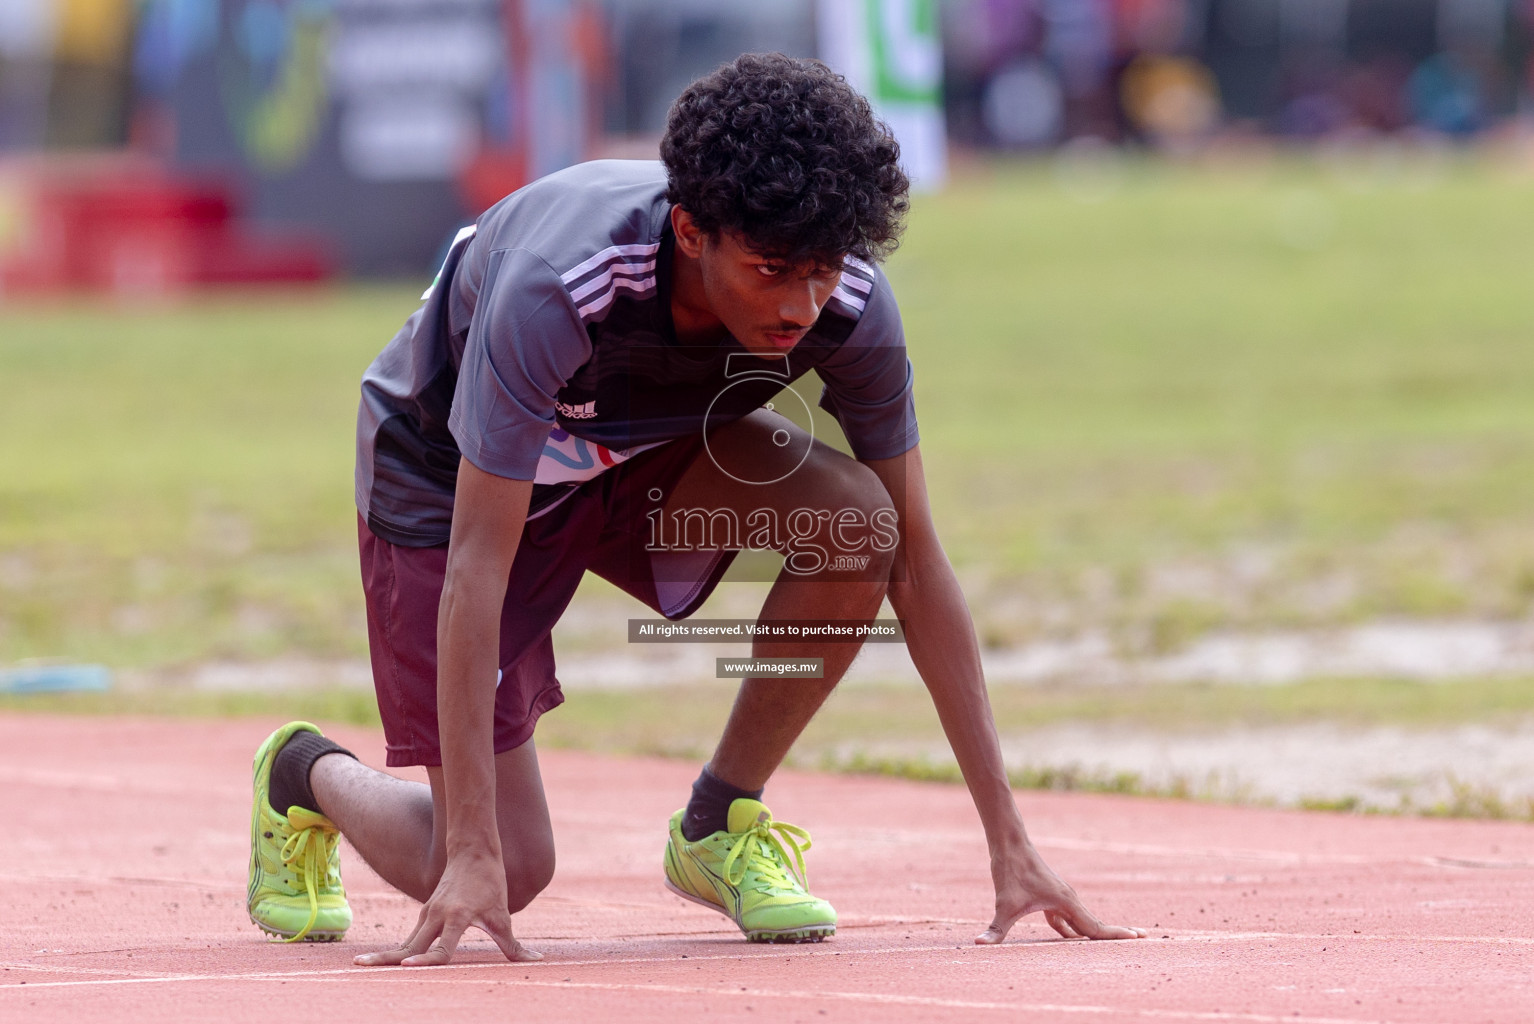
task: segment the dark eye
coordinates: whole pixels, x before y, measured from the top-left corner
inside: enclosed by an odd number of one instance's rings
[[[756,270],[762,276],[768,278],[775,278],[779,277],[785,272],[785,268],[779,265],[769,264],[756,264]]]

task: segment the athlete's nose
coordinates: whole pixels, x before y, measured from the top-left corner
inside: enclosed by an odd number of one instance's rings
[[[807,329],[813,326],[818,318],[823,301],[818,299],[815,288],[811,282],[805,282],[787,291],[780,305],[779,316],[785,325],[792,324],[799,329]]]

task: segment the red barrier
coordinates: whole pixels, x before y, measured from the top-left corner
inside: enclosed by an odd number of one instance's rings
[[[31,293],[76,290],[101,291],[128,297],[165,295],[201,286],[306,283],[325,281],[335,274],[335,262],[326,239],[303,231],[256,232],[239,219],[239,200],[230,184],[214,178],[193,178],[132,158],[86,159],[25,163],[0,170],[11,227],[8,238],[0,234],[0,292]]]

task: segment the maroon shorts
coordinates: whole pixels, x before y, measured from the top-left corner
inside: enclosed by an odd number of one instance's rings
[[[572,494],[527,523],[514,560],[502,613],[494,735],[497,754],[515,748],[532,736],[538,716],[564,702],[555,671],[551,632],[588,568],[668,618],[684,618],[704,602],[734,557],[734,551],[647,552],[648,513],[654,510],[701,451],[701,440],[683,439],[646,451],[578,487]],[[441,765],[436,698],[436,641],[438,609],[445,576],[448,546],[402,547],[375,536],[359,515],[359,543],[373,673],[390,766]]]

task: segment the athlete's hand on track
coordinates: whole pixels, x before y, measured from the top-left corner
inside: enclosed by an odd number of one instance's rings
[[[357,956],[354,963],[363,966],[434,966],[448,964],[463,934],[471,926],[478,926],[492,937],[509,961],[540,961],[542,955],[521,945],[513,936],[503,864],[498,856],[463,856],[451,858],[433,894],[422,908],[415,928],[402,945],[396,949]]]
[[[1086,908],[1075,891],[1046,864],[1030,844],[1026,852],[1004,860],[993,860],[992,871],[997,893],[995,916],[990,926],[975,940],[977,944],[997,944],[1002,942],[1016,921],[1029,913],[1042,910],[1047,921],[1063,938],[1130,939],[1145,937],[1148,933],[1145,929],[1104,924]]]

